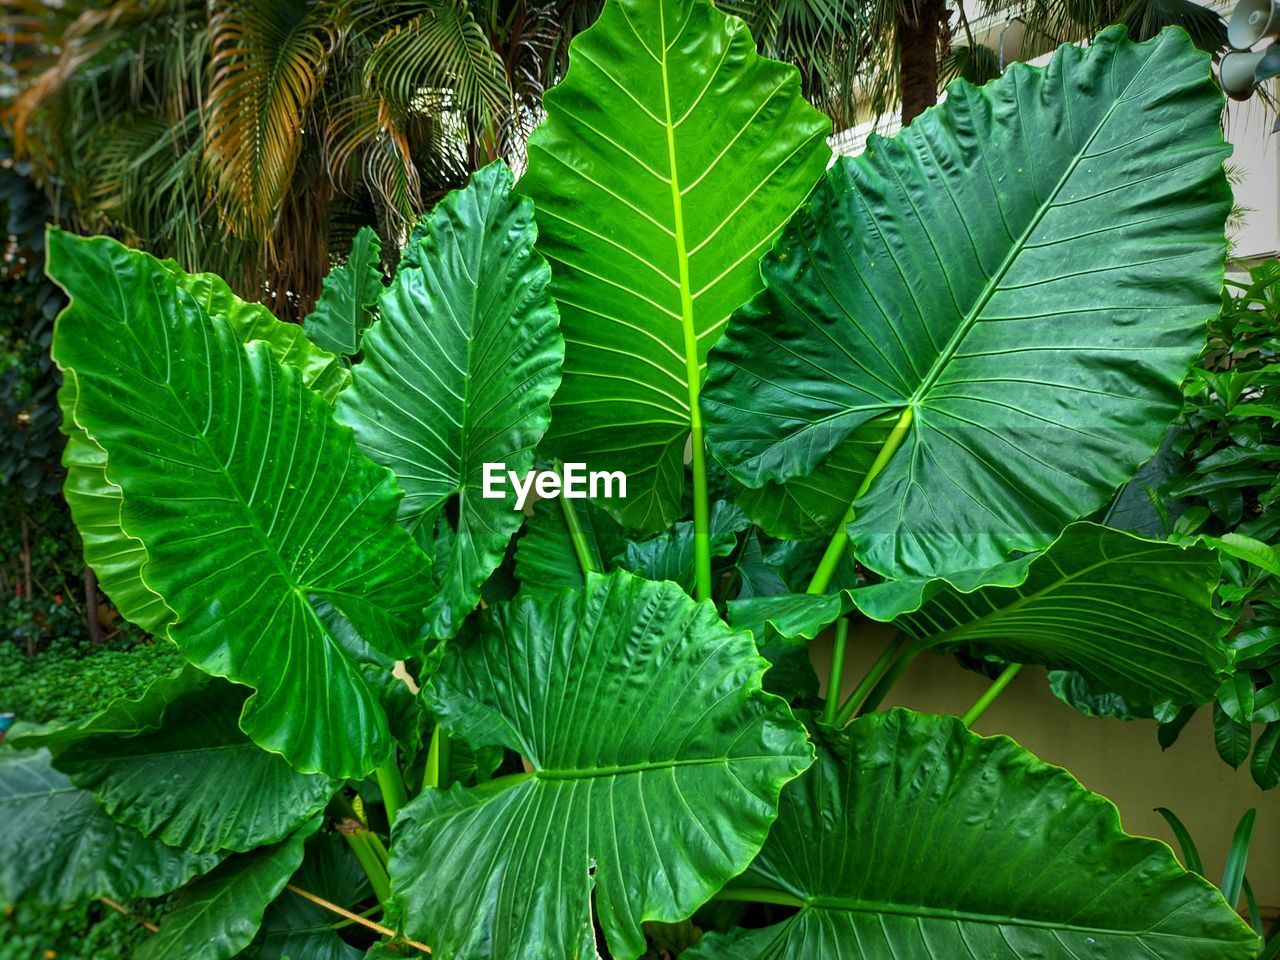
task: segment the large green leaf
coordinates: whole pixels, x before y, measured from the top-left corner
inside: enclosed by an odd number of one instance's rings
[[[87,712],[72,719],[62,719],[38,724],[19,720],[7,733],[5,744],[21,749],[47,748],[55,754],[91,735],[111,735],[126,737],[157,729],[162,719],[164,704],[188,693],[205,682],[206,676],[187,663],[177,669],[156,676],[138,696],[116,696],[100,709]]]
[[[734,885],[800,902],[799,912],[774,926],[709,935],[687,956],[691,960],[962,960],[1245,960],[1254,956],[1258,939],[1212,885],[1183,869],[1165,844],[1123,834],[1116,808],[1059,768],[1048,766],[1004,736],[985,740],[967,731],[958,720],[896,710],[856,720],[844,737],[820,749],[818,761],[783,793],[781,813],[760,856]]]
[[[380,267],[381,243],[377,234],[371,227],[365,226],[355,234],[350,255],[345,263],[331,269],[322,282],[323,289],[314,309],[304,320],[303,327],[308,337],[321,348],[336,354],[351,356],[359,352],[364,332],[374,320],[378,300],[383,291],[382,276]]]
[[[824,141],[830,122],[803,100],[795,69],[759,57],[743,21],[719,13],[708,0],[609,0],[596,23],[573,40],[567,77],[545,97],[547,118],[529,139],[529,167],[520,187],[534,199],[540,231],[539,248],[554,267],[552,288],[561,312],[566,348],[564,384],[556,398],[550,440],[563,459],[628,473],[628,499],[610,504],[629,527],[654,533],[678,517],[685,480],[684,458],[691,431],[702,445],[696,401],[708,350],[723,331],[728,315],[760,289],[757,260],[821,175],[830,155]]]
[[[498,744],[520,752],[531,770],[470,789],[426,790],[396,820],[390,873],[408,933],[454,959],[594,956],[593,916],[602,926],[612,957],[637,958],[645,949],[642,920],[682,920],[746,866],[765,838],[781,786],[809,764],[811,748],[783,702],[759,689],[764,667],[747,634],[729,631],[709,603],[696,604],[674,584],[649,582],[621,572],[590,576],[584,591],[566,591],[552,601],[520,600],[486,614],[480,638],[451,648],[428,693],[444,727],[474,745]]]
[[[0,905],[26,900],[49,908],[102,896],[127,899],[158,896],[174,890],[194,876],[212,869],[222,858],[217,853],[195,854],[143,836],[132,828],[115,822],[100,808],[90,793],[79,789],[51,766],[47,750],[23,752],[7,749],[0,753]]]
[[[268,908],[254,946],[247,954],[255,960],[356,960],[364,955],[363,951],[345,942],[334,929],[335,915],[294,892],[286,890]],[[371,893],[367,876],[347,846],[335,833],[320,833],[308,840],[302,865],[293,878],[293,885],[350,910]]]
[[[898,451],[858,503],[850,532],[861,562],[888,576],[932,575],[997,564],[1015,550],[1039,550],[1069,522],[1094,511],[1152,454],[1181,403],[1180,381],[1203,345],[1206,321],[1218,313],[1230,192],[1223,170],[1222,95],[1210,72],[1210,58],[1175,29],[1139,45],[1112,27],[1088,47],[1063,46],[1046,69],[1017,65],[981,89],[956,81],[945,101],[892,140],[873,137],[862,157],[838,161],[762,263],[766,291],[736,315],[713,357],[703,398],[711,449],[735,477],[750,487],[807,475],[822,465],[861,424],[892,411],[908,426]]]
[[[242,342],[262,341],[276,361],[298,368],[305,384],[331,402],[349,380],[349,372],[334,353],[312,343],[298,324],[279,321],[263,304],[243,301],[233,293],[225,281],[216,275],[207,273],[189,274],[183,271],[174,260],[162,260],[160,264],[170,270],[177,284],[194,298],[206,314],[223,317]]]
[[[400,495],[389,472],[362,457],[350,432],[332,422],[329,404],[305,386],[296,366],[277,363],[261,341],[243,345],[223,316],[205,311],[168,268],[107,238],[79,238],[54,230],[49,237],[49,271],[72,299],[57,321],[52,352],[69,386],[69,423],[105,451],[104,478],[120,490],[120,530],[145,550],[140,576],[174,614],[164,631],[199,668],[255,688],[240,725],[262,747],[282,754],[300,771],[362,777],[386,757],[392,743],[376,693],[361,674],[358,659],[320,618],[314,603],[329,603],[372,646],[394,657],[416,653],[427,560],[394,521]]]
[[[74,378],[67,378],[59,394],[67,442],[61,459],[67,474],[63,492],[83,542],[86,562],[95,570],[101,587],[124,617],[153,634],[161,635],[174,614],[139,575],[147,551],[141,542],[120,530],[121,490],[106,477],[107,454],[89,435],[76,426],[73,413],[78,395]],[[262,340],[276,360],[298,368],[306,384],[331,401],[350,377],[335,356],[312,345],[296,325],[278,322],[264,306],[239,300],[222,279],[212,274],[185,274],[172,260],[159,262],[173,273],[175,280],[199,302],[206,313],[222,315],[243,342]]]
[[[380,305],[380,319],[363,339],[364,358],[337,404],[338,418],[354,427],[359,445],[371,458],[392,468],[405,492],[399,515],[426,543],[434,538],[433,599],[427,611],[432,635],[450,637],[478,602],[480,587],[501,561],[508,542],[524,520],[507,485],[505,498],[484,498],[484,463],[501,463],[522,475],[534,465],[534,449],[550,421],[549,402],[558,385],[564,346],[548,289],[550,269],[533,248],[536,235],[531,202],[512,193],[512,175],[505,165],[497,162],[475,173],[468,188],[450,194],[434,208],[418,248],[419,267],[400,270]]]
[[[155,700],[149,705],[155,717],[157,730],[122,736],[88,727],[77,742],[56,751],[54,764],[78,786],[91,791],[110,816],[168,844],[197,851],[244,851],[279,840],[324,808],[340,784],[323,775],[298,773],[281,756],[262,750],[240,731],[237,721],[249,690],[213,679],[169,701]],[[232,783],[237,800],[228,803],[227,789]]]
[[[133,955],[133,960],[169,960],[178,956],[188,960],[226,960],[239,954],[254,938],[262,922],[265,909],[282,891],[303,860],[304,842],[321,826],[322,818],[317,816],[279,843],[229,858],[214,870],[184,888],[162,920],[158,933],[140,946]]]
[[[839,616],[856,609],[875,620],[895,623],[912,641],[916,650],[962,651],[1079,672],[1094,689],[1110,691],[1147,705],[1166,699],[1191,703],[1204,702],[1217,691],[1228,660],[1221,638],[1231,623],[1214,612],[1211,598],[1220,578],[1220,563],[1212,550],[1153,541],[1085,522],[1074,523],[1044,552],[982,570],[953,574],[945,578],[898,580],[829,595],[786,595],[731,602],[732,623],[760,632],[766,624],[783,636],[809,640]]]

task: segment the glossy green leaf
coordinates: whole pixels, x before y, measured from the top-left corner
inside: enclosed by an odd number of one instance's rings
[[[524,520],[508,483],[501,498],[484,498],[484,463],[500,463],[522,475],[534,465],[534,450],[550,420],[549,402],[558,385],[563,352],[555,307],[548,294],[549,267],[533,247],[536,235],[531,202],[511,192],[512,176],[499,162],[476,172],[468,188],[453,192],[434,208],[418,248],[419,268],[401,269],[380,304],[380,318],[363,339],[364,358],[337,404],[337,418],[353,427],[363,452],[393,470],[405,492],[399,516],[426,543],[434,542],[433,598],[427,614],[433,636],[450,637],[479,601],[480,587],[502,560],[508,542]]]
[[[764,666],[748,636],[725,628],[710,603],[696,604],[672,583],[654,583],[622,572],[589,576],[585,591],[566,591],[553,600],[520,599],[486,614],[479,639],[450,648],[428,691],[433,708],[451,733],[473,744],[499,744],[522,754],[531,770],[470,789],[426,790],[404,810],[395,825],[390,873],[407,932],[452,959],[594,956],[593,918],[600,923],[612,957],[636,958],[646,949],[641,922],[682,920],[750,862],[774,819],[779,789],[808,765],[811,753],[802,729],[781,701],[760,691]]]
[[[549,440],[562,459],[628,473],[628,498],[608,504],[630,528],[655,533],[679,516],[685,481],[685,453],[692,429],[700,446],[700,424],[694,417],[707,351],[723,331],[728,315],[761,288],[756,261],[810,191],[829,159],[827,119],[804,101],[795,69],[760,58],[743,21],[719,13],[708,0],[609,0],[594,25],[572,41],[568,75],[543,101],[548,115],[528,141],[528,168],[520,188],[534,199],[540,231],[539,248],[553,266],[552,290],[561,312],[566,348],[564,385],[556,397]]]
[[[618,566],[651,580],[669,580],[678,584],[687,592],[693,594],[695,574],[694,525],[692,521],[682,521],[673,525],[667,532],[648,540],[628,543],[622,553],[616,557]],[[715,557],[729,557],[737,547],[737,535],[749,526],[749,521],[739,507],[725,501],[718,501],[712,506],[709,522],[710,556]]]
[[[143,544],[120,530],[120,488],[105,477],[106,453],[89,435],[75,425],[73,413],[78,392],[73,378],[68,378],[58,394],[67,441],[62,459],[67,475],[63,492],[83,541],[86,562],[94,569],[102,589],[125,618],[159,636],[174,616],[161,597],[145,585],[138,571],[147,554]],[[347,382],[349,375],[335,356],[312,345],[295,324],[281,323],[263,305],[240,300],[222,279],[212,274],[185,274],[172,260],[159,263],[171,271],[177,282],[200,303],[206,313],[222,315],[242,341],[262,340],[276,360],[299,368],[304,383],[330,401]]]
[[[345,942],[334,928],[335,914],[286,889],[267,909],[259,934],[249,954],[255,960],[358,960],[364,952]],[[322,833],[312,837],[307,843],[302,865],[292,879],[293,885],[350,910],[372,893],[367,877],[345,843],[334,833]]]
[[[557,501],[543,501],[535,506],[516,545],[515,572],[525,594],[553,595],[566,588],[581,588],[585,582],[581,564],[576,553],[561,503]],[[612,559],[622,552],[627,543],[624,531],[603,508],[588,500],[573,503],[587,546],[600,572],[606,572]]]
[[[329,404],[304,384],[296,366],[277,363],[261,341],[243,345],[223,316],[205,311],[168,268],[107,238],[78,238],[54,230],[49,237],[49,272],[72,297],[56,327],[52,351],[69,385],[69,422],[105,451],[104,477],[121,491],[119,527],[145,551],[140,574],[174,614],[165,632],[199,668],[257,689],[241,717],[241,726],[261,747],[283,754],[298,770],[363,777],[384,758],[392,745],[382,710],[355,657],[317,615],[315,602],[330,603],[368,644],[393,657],[416,652],[427,560],[394,521],[400,496],[389,472],[362,458],[350,433],[332,422]]]
[[[875,620],[894,623],[915,642],[917,650],[963,651],[1081,673],[1092,689],[1115,692],[1143,705],[1167,699],[1200,704],[1217,692],[1227,660],[1222,637],[1230,623],[1213,612],[1211,597],[1220,575],[1219,561],[1211,550],[1148,540],[1086,522],[1074,523],[1044,552],[989,568],[939,578],[892,581],[830,595],[792,595],[731,602],[732,622],[745,626],[767,622],[783,636],[810,638],[838,616],[855,608]]]
[[[160,700],[150,704],[158,729],[121,737],[89,726],[78,741],[57,751],[53,762],[81,788],[91,791],[110,816],[168,844],[200,852],[220,850],[244,851],[280,840],[324,808],[340,784],[323,775],[298,773],[281,756],[261,750],[236,725],[249,690],[213,679],[169,701]],[[234,784],[235,802],[230,802],[227,791]]]
[[[1262,790],[1271,790],[1280,784],[1280,721],[1273,721],[1267,725],[1254,746],[1250,767],[1252,778]]]
[[[167,846],[109,818],[87,791],[80,790],[51,766],[47,750],[23,752],[7,749],[0,751],[0,905],[24,901],[51,908],[104,895],[122,899],[159,896],[176,889],[192,877],[214,868],[222,858],[216,853],[197,854]]]
[[[354,235],[350,256],[342,265],[332,268],[323,280],[322,291],[313,311],[304,319],[303,328],[312,342],[332,353],[350,357],[359,351],[363,334],[375,318],[378,300],[383,291],[382,276],[380,265],[381,243],[376,231],[366,225]]]
[[[889,414],[872,420],[857,429],[821,464],[810,473],[782,482],[771,480],[756,488],[744,487],[735,500],[752,521],[773,537],[796,539],[829,538],[836,530],[848,507],[852,492],[858,488],[896,421],[896,415]]]
[[[1251,725],[1235,720],[1215,701],[1212,708],[1212,716],[1215,746],[1222,760],[1232,767],[1237,768],[1248,758],[1253,745]]]
[[[783,793],[781,813],[759,858],[733,886],[794,899],[801,909],[782,922],[759,929],[710,934],[686,957],[692,960],[811,960],[818,957],[869,960],[1149,960],[1248,960],[1257,948],[1257,938],[1209,882],[1183,870],[1165,844],[1123,834],[1116,808],[1059,768],[1047,765],[1006,737],[981,739],[956,720],[896,710],[855,720],[844,737],[820,748],[818,761]]]
[[[226,960],[239,954],[254,938],[262,922],[265,909],[281,892],[303,860],[304,842],[321,826],[321,817],[316,817],[279,843],[229,858],[210,873],[198,879],[183,889],[161,921],[158,933],[142,943],[132,956],[136,960],[167,960],[178,957],[188,960]]]
[[[280,321],[262,304],[243,301],[233,293],[225,281],[216,275],[207,273],[189,274],[182,270],[174,260],[157,261],[172,273],[176,283],[195,299],[205,314],[221,316],[243,343],[262,341],[275,361],[298,368],[304,384],[331,402],[349,380],[349,374],[339,358],[332,353],[312,343],[298,324]]]
[[[1180,382],[1205,341],[1205,323],[1219,311],[1230,190],[1223,171],[1222,94],[1210,71],[1210,59],[1176,29],[1138,45],[1112,27],[1088,47],[1062,46],[1046,69],[1017,64],[981,89],[956,81],[944,102],[893,139],[872,138],[864,154],[837,162],[761,264],[766,291],[737,314],[713,355],[703,402],[712,452],[738,480],[750,486],[805,476],[819,466],[862,424],[887,412],[912,415],[904,442],[858,504],[850,532],[861,562],[887,576],[932,575],[999,564],[1013,551],[1041,549],[1070,521],[1099,509],[1155,450],[1181,403]]]

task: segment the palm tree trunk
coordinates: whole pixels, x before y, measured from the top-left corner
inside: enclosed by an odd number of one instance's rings
[[[944,0],[907,0],[899,7],[897,30],[900,52],[901,121],[904,127],[923,111],[937,102],[938,77],[938,40],[947,13]]]

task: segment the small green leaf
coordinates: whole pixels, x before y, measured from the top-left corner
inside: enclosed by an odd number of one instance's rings
[[[1255,745],[1250,767],[1254,782],[1264,790],[1271,790],[1280,784],[1280,721],[1274,721],[1268,724]]]
[[[382,275],[380,265],[381,243],[375,230],[367,226],[361,228],[354,237],[351,252],[345,264],[332,268],[323,281],[323,288],[314,310],[303,321],[304,332],[316,345],[332,353],[349,357],[359,352],[363,333],[374,320],[378,299],[383,292]]]
[[[678,584],[688,593],[693,593],[695,574],[694,539],[694,525],[692,521],[683,521],[674,524],[667,532],[649,540],[628,543],[623,552],[616,558],[617,566],[652,580],[669,580]],[[725,501],[717,501],[712,508],[709,523],[710,553],[711,557],[729,557],[737,547],[737,535],[749,526],[749,522],[740,508]]]
[[[585,582],[582,568],[576,553],[561,503],[554,501],[543,501],[535,506],[516,545],[515,570],[524,594],[550,596],[570,587],[581,588]],[[600,572],[608,572],[611,562],[627,545],[625,532],[607,512],[592,501],[578,501],[574,505],[587,545]]]
[[[1280,551],[1256,539],[1232,532],[1218,536],[1201,536],[1205,542],[1234,557],[1252,564],[1272,574],[1280,576]]]
[[[1216,702],[1212,713],[1215,746],[1221,758],[1233,768],[1237,768],[1248,758],[1252,745],[1252,732],[1249,724],[1236,721]]]

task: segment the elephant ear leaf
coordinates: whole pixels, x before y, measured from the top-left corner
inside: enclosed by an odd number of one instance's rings
[[[434,543],[433,597],[428,608],[429,630],[437,639],[452,636],[480,599],[480,587],[501,562],[508,542],[524,520],[512,497],[485,498],[485,463],[499,463],[521,475],[534,465],[534,450],[550,421],[550,401],[559,383],[564,347],[548,288],[550,269],[534,248],[536,233],[531,202],[513,193],[510,169],[499,161],[475,173],[467,188],[451,193],[433,209],[418,247],[418,267],[400,270],[380,305],[380,319],[364,338],[364,358],[337,404],[337,417],[354,428],[358,443],[369,457],[392,468],[405,492],[399,517],[425,543]]]
[[[820,746],[817,763],[784,791],[779,816],[759,857],[735,883],[743,896],[799,905],[796,914],[767,928],[708,934],[687,956],[690,960],[803,960],[818,956],[954,960],[968,956],[1000,960],[1147,960],[1160,956],[1188,960],[1247,960],[1255,955],[1258,938],[1209,882],[1183,869],[1165,844],[1123,834],[1115,807],[1060,769],[1047,765],[1006,737],[984,739],[969,732],[958,720],[895,710],[856,720],[842,736]]]
[[[593,918],[601,924],[611,957],[635,959],[645,950],[642,921],[684,919],[752,860],[775,816],[778,791],[810,762],[811,752],[802,728],[780,699],[761,692],[764,666],[747,634],[729,631],[709,603],[696,604],[672,582],[656,583],[619,572],[588,576],[585,588],[548,600],[524,599],[486,613],[478,639],[450,645],[427,693],[445,729],[473,745],[497,744],[521,753],[531,772],[497,779],[472,789],[426,790],[403,810],[395,825],[390,871],[395,902],[402,908],[408,933],[450,957],[595,956]]]
[[[1088,47],[1062,46],[1045,69],[1018,64],[984,88],[953,82],[945,102],[892,139],[872,138],[863,156],[837,162],[761,264],[766,291],[737,314],[713,354],[703,399],[711,450],[737,480],[754,488],[818,471],[865,422],[892,412],[899,426],[883,450],[892,457],[854,504],[849,532],[861,562],[887,577],[927,576],[992,566],[1016,552],[1042,549],[1068,523],[1101,507],[1154,451],[1181,403],[1180,382],[1204,343],[1205,325],[1219,310],[1230,192],[1223,168],[1222,93],[1211,74],[1209,56],[1172,28],[1143,44],[1129,43],[1122,28],[1110,28]]]
[[[198,854],[169,846],[157,839],[147,839],[130,826],[117,823],[102,810],[89,792],[76,788],[66,776],[52,767],[48,750],[24,751],[0,750],[0,904],[29,902],[48,909],[103,896],[125,899],[156,897],[175,890],[192,877],[214,868],[224,856],[216,853]]]
[[[206,311],[167,266],[106,238],[78,238],[56,230],[49,235],[49,273],[72,297],[57,321],[52,351],[69,387],[69,425],[102,450],[104,479],[119,490],[119,531],[141,551],[140,577],[172,613],[164,632],[201,669],[256,689],[239,719],[243,730],[259,745],[286,758],[299,771],[362,778],[386,758],[393,744],[376,690],[361,673],[361,659],[321,604],[378,653],[396,658],[418,653],[427,559],[395,521],[401,495],[390,472],[362,457],[350,432],[333,421],[329,404],[305,384],[297,366],[279,363],[261,340],[244,344],[224,317]]]
[[[144,941],[132,955],[133,960],[164,960],[175,957],[199,958],[203,960],[222,960],[240,955],[257,934],[267,907],[282,891],[302,862],[305,841],[319,829],[323,818],[316,816],[276,844],[233,856],[209,873],[183,888],[164,917],[156,935]]]
[[[912,650],[958,651],[1079,672],[1091,685],[1148,704],[1168,699],[1181,703],[1204,703],[1218,688],[1228,660],[1221,638],[1231,623],[1213,611],[1212,597],[1221,575],[1220,561],[1211,550],[1146,539],[1086,522],[1077,522],[1041,553],[991,567],[937,578],[912,578],[821,595],[791,594],[730,602],[731,622],[763,636],[767,626],[784,637],[809,640],[840,616],[855,610],[875,620],[894,623],[910,641]]]
[[[381,243],[377,234],[371,227],[361,227],[353,239],[352,250],[346,262],[332,269],[324,279],[322,291],[314,309],[303,321],[304,332],[317,346],[334,354],[350,357],[359,351],[363,334],[375,318],[378,300],[383,291],[382,273],[380,267]]]
[[[541,251],[550,262],[567,345],[564,384],[556,398],[550,441],[562,458],[628,474],[628,498],[611,504],[628,528],[656,533],[679,516],[685,483],[684,457],[692,430],[695,458],[703,455],[697,399],[708,350],[724,330],[729,314],[759,290],[758,259],[819,178],[831,154],[824,141],[830,122],[804,101],[795,68],[761,58],[743,21],[720,12],[707,0],[609,0],[595,24],[573,40],[566,79],[544,97],[547,117],[529,139],[529,165],[520,187],[536,202]]]
[[[91,791],[109,816],[167,844],[199,852],[222,850],[245,851],[277,841],[324,808],[340,784],[322,775],[298,773],[279,755],[261,750],[236,724],[249,690],[187,668],[176,681],[161,677],[139,700],[119,702],[88,723],[42,736],[21,733],[15,738],[17,745],[48,745],[54,750],[54,764],[79,787]],[[225,785],[234,781],[240,800],[235,805],[226,803]],[[155,790],[156,782],[170,784],[166,790]],[[191,677],[181,689],[182,677]]]
[[[146,551],[143,544],[120,530],[121,489],[105,477],[106,453],[86,432],[76,426],[73,413],[78,396],[74,378],[66,378],[59,394],[63,431],[68,439],[61,459],[67,474],[63,492],[83,542],[86,562],[94,569],[101,587],[124,617],[155,635],[162,635],[174,615],[160,595],[146,585],[139,573]],[[166,260],[157,262],[171,272],[177,284],[192,295],[206,313],[223,317],[242,342],[263,341],[276,361],[297,367],[305,384],[331,402],[350,376],[337,357],[312,344],[296,325],[279,321],[262,305],[241,300],[220,277],[212,274],[186,274],[173,261]]]
[[[225,281],[217,275],[207,273],[187,274],[173,260],[162,260],[161,264],[170,270],[177,284],[194,298],[205,313],[222,317],[243,343],[261,340],[278,362],[296,367],[301,372],[303,383],[331,402],[349,380],[349,373],[340,359],[332,352],[313,343],[298,324],[279,321],[264,305],[245,301],[236,296]]]

